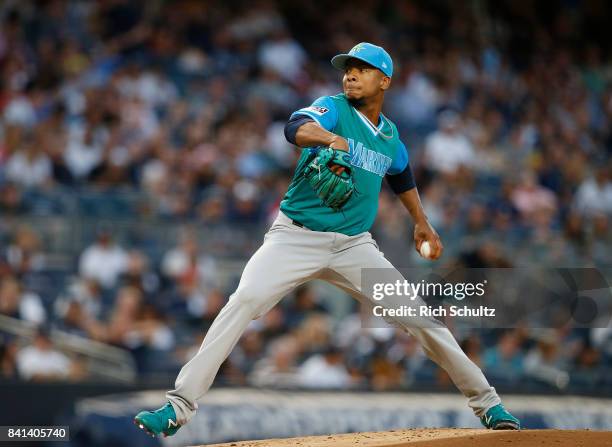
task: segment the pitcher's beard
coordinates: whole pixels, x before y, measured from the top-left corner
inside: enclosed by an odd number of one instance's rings
[[[357,108],[361,107],[365,105],[365,99],[363,98],[349,98],[347,97],[348,102],[355,108]]]

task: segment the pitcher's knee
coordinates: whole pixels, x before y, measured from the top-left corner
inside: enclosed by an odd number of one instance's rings
[[[264,291],[257,287],[239,287],[232,295],[230,298],[235,304],[244,308],[248,309],[252,316],[254,318],[260,315],[264,312],[269,298]]]

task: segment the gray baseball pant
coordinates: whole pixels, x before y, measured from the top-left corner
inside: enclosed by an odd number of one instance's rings
[[[198,400],[208,391],[221,365],[237,343],[250,321],[266,313],[297,286],[313,279],[321,279],[336,285],[364,303],[373,302],[372,297],[361,292],[361,269],[366,268],[392,269],[402,282],[403,277],[384,256],[368,231],[354,236],[347,236],[340,233],[312,231],[295,225],[281,211],[264,238],[264,242],[245,266],[239,285],[210,327],[197,354],[182,368],[175,382],[175,389],[166,394],[174,409],[179,423],[184,425],[196,413]],[[420,323],[414,317],[397,317],[391,322],[418,339],[428,357],[444,369],[457,387],[468,399],[468,403],[478,418],[500,401],[495,389],[491,387],[479,367],[467,357],[446,326],[435,327],[428,321]],[[384,301],[377,301],[376,305],[384,305]]]

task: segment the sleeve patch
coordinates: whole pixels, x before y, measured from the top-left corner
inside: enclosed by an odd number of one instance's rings
[[[328,112],[329,110],[328,108],[319,106],[313,106],[315,105],[311,106],[310,106],[303,109],[301,110],[308,111],[309,111],[318,115],[322,115]]]
[[[338,112],[334,103],[330,97],[320,97],[313,102],[310,106],[302,108],[296,111],[292,116],[302,114],[310,117],[325,129],[331,132],[335,127],[338,121]]]

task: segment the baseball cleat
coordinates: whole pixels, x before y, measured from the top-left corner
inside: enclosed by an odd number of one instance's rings
[[[520,421],[506,410],[502,404],[498,404],[490,409],[480,418],[481,422],[487,429],[500,430],[521,430]]]
[[[134,419],[136,426],[143,430],[148,434],[152,436],[161,435],[165,437],[174,435],[181,426],[177,421],[176,414],[171,404],[169,403],[154,411],[143,411],[137,414]]]

